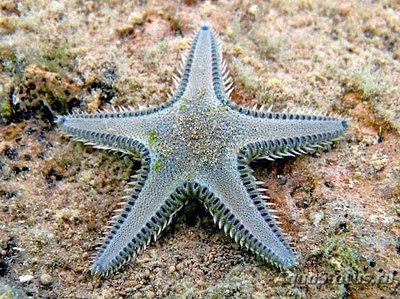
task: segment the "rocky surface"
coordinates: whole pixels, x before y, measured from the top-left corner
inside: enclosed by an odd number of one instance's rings
[[[278,1],[139,1],[22,1],[0,0],[0,298],[316,298],[394,298],[399,291],[400,247],[400,156],[398,147],[400,124],[400,7],[396,1]],[[106,223],[115,208],[132,172],[139,167],[137,162],[75,143],[62,136],[54,121],[55,115],[75,111],[93,111],[118,105],[158,104],[164,101],[172,83],[171,76],[193,32],[205,21],[224,39],[224,54],[236,87],[232,96],[236,102],[245,105],[274,105],[275,109],[306,107],[340,114],[352,119],[346,139],[328,153],[253,165],[258,179],[265,181],[265,187],[280,212],[283,226],[299,255],[299,268],[289,273],[282,273],[259,261],[228,238],[214,226],[208,213],[196,202],[188,206],[154,243],[118,274],[106,279],[94,278],[86,272]]]

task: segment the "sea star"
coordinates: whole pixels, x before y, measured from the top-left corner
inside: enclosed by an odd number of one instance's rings
[[[348,127],[347,120],[336,117],[285,112],[275,113],[261,109],[250,109],[239,106],[230,100],[232,84],[222,60],[219,38],[204,24],[196,35],[179,71],[180,77],[174,77],[177,88],[166,102],[155,108],[148,108],[138,110],[122,108],[90,114],[75,114],[58,117],[58,123],[69,135],[98,148],[118,151],[141,160],[141,167],[132,178],[130,192],[115,218],[109,232],[98,252],[91,267],[93,273],[104,276],[114,272],[147,246],[153,235],[154,241],[174,215],[190,199],[197,198],[202,202],[220,228],[236,242],[280,268],[290,268],[296,264],[296,259],[291,248],[284,239],[268,198],[261,187],[262,182],[256,181],[248,164],[255,159],[273,159],[309,153],[328,148]]]

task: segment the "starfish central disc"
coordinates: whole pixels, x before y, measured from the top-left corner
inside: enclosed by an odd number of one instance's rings
[[[227,106],[217,105],[205,105],[202,103],[206,102],[204,93],[200,92],[192,98],[187,97],[182,99],[182,102],[173,117],[173,122],[171,130],[166,134],[165,138],[161,138],[161,142],[165,139],[165,144],[170,143],[170,140],[175,140],[173,149],[175,160],[181,159],[181,163],[190,163],[194,166],[198,167],[203,166],[214,167],[221,163],[227,156],[228,144],[232,138],[232,131],[226,128],[232,128],[233,124],[229,117],[229,112]]]

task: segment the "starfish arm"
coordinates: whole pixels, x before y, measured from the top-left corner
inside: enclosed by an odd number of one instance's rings
[[[198,190],[196,194],[213,216],[214,222],[218,223],[219,227],[236,242],[252,251],[262,258],[280,268],[289,268],[295,265],[296,262],[292,250],[284,239],[280,229],[274,219],[275,215],[268,209],[262,194],[257,188],[255,180],[249,168],[241,169],[241,164],[236,162],[238,169],[219,169],[210,175],[206,183],[199,182]]]
[[[155,128],[155,124],[160,117],[168,113],[163,104],[161,107],[140,111],[125,111],[110,113],[78,114],[67,115],[58,117],[57,121],[61,128],[68,134],[72,136],[75,140],[85,142],[85,144],[92,145],[97,148],[117,151],[137,156],[138,146],[142,143],[146,144],[148,140]]]
[[[181,66],[178,70],[179,75],[173,77],[176,88],[174,95],[173,102],[193,97],[200,91],[206,95],[202,98],[203,104],[207,101],[214,104],[214,105],[224,101],[228,94],[227,92],[231,89],[232,83],[227,70],[225,62],[222,61],[222,53],[220,48],[221,40],[207,25],[203,25],[196,35],[193,37],[191,45],[181,64]]]
[[[181,182],[167,169],[159,171],[155,171],[151,170],[152,164],[150,155],[146,155],[142,163],[142,167],[134,177],[136,178],[134,182],[130,184],[132,188],[127,191],[131,194],[126,196],[127,200],[122,208],[114,217],[108,234],[104,239],[91,267],[92,272],[98,275],[105,276],[115,272],[125,263],[132,259],[140,250],[144,250],[150,242],[153,236],[154,241],[160,233],[170,221],[175,213],[185,204],[187,195]]]
[[[274,113],[259,111],[260,112],[243,109],[241,112],[237,110],[244,133],[241,145],[248,145],[243,150],[247,151],[253,159],[264,158],[271,160],[284,157],[310,153],[314,152],[318,149],[329,149],[333,142],[339,139],[341,135],[345,132],[348,126],[348,120],[341,118],[331,117],[319,115],[303,114]]]

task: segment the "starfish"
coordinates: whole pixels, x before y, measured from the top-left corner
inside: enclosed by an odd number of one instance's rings
[[[156,107],[135,109],[121,108],[89,114],[73,114],[58,117],[57,122],[66,133],[78,140],[97,148],[121,152],[141,161],[141,167],[132,177],[128,194],[116,214],[91,267],[92,273],[103,276],[113,273],[147,246],[153,237],[154,241],[177,212],[190,200],[197,198],[211,214],[215,223],[236,242],[250,250],[266,261],[282,269],[290,268],[296,265],[296,256],[284,237],[272,203],[264,193],[263,182],[257,181],[253,175],[249,163],[256,159],[272,160],[314,152],[321,149],[329,149],[332,143],[340,137],[348,126],[348,121],[340,117],[306,113],[302,111],[290,112],[275,112],[255,107],[251,109],[237,105],[230,98],[233,84],[228,74],[226,63],[222,61],[219,38],[208,25],[203,25],[193,38],[191,46],[182,61],[178,76],[173,76],[177,88],[169,97],[168,101]]]

